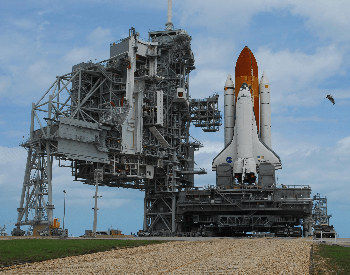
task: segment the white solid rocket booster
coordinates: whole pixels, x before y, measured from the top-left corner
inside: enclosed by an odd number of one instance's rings
[[[235,121],[234,117],[235,111],[235,92],[233,82],[230,74],[229,74],[226,81],[224,89],[224,127],[225,131],[224,138],[225,148],[229,142],[232,140],[234,132],[234,125]]]
[[[259,87],[260,93],[260,136],[262,141],[270,148],[272,148],[271,145],[271,115],[270,94],[270,85],[267,77],[265,71],[264,71],[261,79]]]

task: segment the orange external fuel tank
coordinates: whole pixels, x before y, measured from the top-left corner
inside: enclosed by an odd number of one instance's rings
[[[259,89],[258,70],[258,66],[255,58],[251,50],[246,46],[241,52],[237,60],[235,70],[235,96],[236,102],[238,95],[239,91],[243,83],[245,83],[249,86],[251,86],[251,95],[252,95],[254,111],[257,125],[257,129],[259,129]]]

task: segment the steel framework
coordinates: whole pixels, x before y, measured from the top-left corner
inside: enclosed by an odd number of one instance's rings
[[[313,198],[313,202],[312,217],[314,221],[314,225],[329,225],[329,219],[333,216],[327,214],[327,197],[322,197],[318,192]]]
[[[74,180],[93,185],[95,172],[101,169],[103,173],[103,180],[99,181],[99,185],[139,189],[145,190],[145,215],[144,230],[168,230],[172,232],[176,230],[175,217],[177,194],[181,189],[194,186],[194,174],[205,174],[206,170],[194,167],[194,151],[203,146],[189,135],[190,121],[200,121],[202,127],[210,131],[217,131],[222,119],[217,108],[218,96],[210,97],[201,101],[189,99],[189,74],[194,68],[194,57],[190,46],[191,37],[183,30],[168,30],[149,33],[149,41],[141,41],[133,28],[129,31],[129,37],[110,45],[111,58],[97,63],[87,62],[74,65],[71,72],[58,77],[38,102],[32,104],[30,134],[29,139],[21,145],[29,151],[16,227],[20,235],[22,225],[40,226],[53,224],[52,171],[53,158],[58,159],[60,167],[68,167],[61,161],[69,161]]]

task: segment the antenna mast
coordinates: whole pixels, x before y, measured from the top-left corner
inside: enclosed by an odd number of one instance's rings
[[[166,30],[170,30],[173,29],[172,16],[172,0],[168,0],[168,10],[167,21],[169,21],[165,24],[166,26]]]

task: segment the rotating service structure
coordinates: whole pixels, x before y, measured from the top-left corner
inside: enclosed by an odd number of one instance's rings
[[[74,65],[69,73],[59,76],[38,102],[32,104],[30,138],[21,145],[28,150],[28,155],[16,227],[13,234],[22,235],[21,226],[28,225],[38,228],[53,225],[52,166],[55,157],[60,167],[70,167],[74,180],[93,185],[138,189],[145,192],[143,233],[157,235],[182,235],[223,236],[242,235],[252,231],[271,232],[284,236],[300,236],[302,224],[305,237],[312,234],[312,209],[311,188],[306,185],[276,187],[275,170],[282,167],[280,159],[271,146],[271,116],[269,83],[265,71],[259,84],[257,63],[249,47],[244,48],[237,61],[235,76],[236,88],[229,74],[224,89],[225,133],[223,150],[213,159],[212,167],[216,174],[216,183],[205,188],[194,186],[194,174],[206,174],[205,170],[196,166],[193,153],[203,146],[190,135],[190,124],[208,133],[218,131],[221,124],[221,116],[218,106],[219,95],[215,94],[204,99],[190,99],[189,76],[191,71],[195,69],[190,37],[186,31],[173,28],[169,15],[165,31],[150,31],[148,41],[141,40],[134,28],[129,29],[129,37],[110,44],[110,58],[96,63],[90,61]]]
[[[205,170],[194,166],[194,151],[201,147],[201,143],[190,136],[189,129],[191,122],[207,131],[217,131],[221,123],[221,116],[218,110],[218,95],[199,100],[191,100],[189,96],[189,74],[194,68],[194,58],[191,48],[191,37],[183,30],[174,30],[170,28],[164,31],[149,32],[149,41],[140,40],[138,33],[132,27],[128,37],[110,45],[110,58],[99,63],[87,62],[74,65],[71,72],[58,77],[38,102],[32,103],[30,137],[22,146],[29,150],[16,227],[20,235],[22,225],[41,226],[53,224],[52,180],[52,168],[53,158],[57,159],[61,167],[69,167],[75,180],[88,184],[95,184],[94,177],[96,170],[104,172],[98,184],[113,187],[140,189],[145,191],[145,230],[156,230],[160,228],[175,232],[175,213],[177,192],[183,188],[194,186],[194,174],[206,174]],[[167,207],[166,211],[154,213],[151,209]]]

